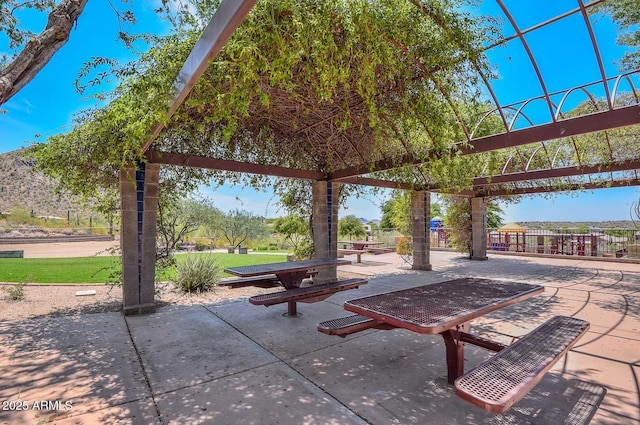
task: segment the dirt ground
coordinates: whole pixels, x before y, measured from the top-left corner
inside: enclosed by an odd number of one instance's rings
[[[14,285],[0,283],[0,321],[6,321],[21,320],[29,318],[53,315],[53,316],[104,312],[113,311],[122,311],[121,288],[107,285],[43,285],[31,284],[24,287],[24,299],[19,301],[12,301],[7,292],[1,289],[13,286]],[[181,294],[175,293],[168,283],[162,283],[156,288],[158,292],[156,298],[158,305],[181,304],[192,304],[212,302],[245,297],[264,292],[268,290],[257,288],[240,288],[236,289],[220,288],[208,293],[196,294]],[[76,291],[96,290],[96,295],[77,296]]]
[[[23,287],[24,299],[17,301],[11,300],[9,294],[5,289],[9,289],[15,285],[0,282],[0,321],[10,321],[50,315],[64,315],[118,311],[122,310],[122,288],[108,285],[57,285],[29,284]],[[118,246],[118,241],[110,242],[78,242],[8,245],[0,245],[0,250],[24,250],[24,258],[76,257],[80,256],[107,255],[110,249]],[[170,284],[161,282],[156,288],[157,293],[156,298],[158,305],[179,304],[194,304],[246,297],[271,290],[258,288],[240,288],[236,289],[220,288],[210,292],[201,294],[179,294],[174,292]],[[97,294],[80,296],[75,292],[95,290]]]

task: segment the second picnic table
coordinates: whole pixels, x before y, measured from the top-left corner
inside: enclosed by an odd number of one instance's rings
[[[343,254],[357,254],[357,263],[361,263],[361,254],[367,252],[371,246],[384,245],[384,242],[378,241],[346,240],[348,241],[338,241],[337,243],[344,246],[349,245],[349,248],[338,249],[338,253]]]
[[[292,292],[299,289],[307,289],[305,288],[300,288],[302,281],[306,278],[310,271],[326,268],[336,267],[340,265],[351,264],[351,261],[345,260],[325,258],[327,259],[313,259],[298,261],[283,262],[233,267],[226,268],[225,271],[231,274],[242,277],[250,277],[270,275],[275,274],[286,290]],[[296,301],[287,301],[288,305],[287,316],[297,316],[297,311]],[[337,286],[330,290],[324,291],[321,295],[330,294],[342,289]],[[261,303],[264,305],[272,305],[267,303]]]

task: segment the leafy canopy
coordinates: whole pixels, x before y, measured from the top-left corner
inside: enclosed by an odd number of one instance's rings
[[[454,143],[464,138],[460,122],[470,124],[479,110],[478,71],[490,74],[481,48],[491,35],[490,20],[472,19],[463,11],[468,1],[444,0],[426,3],[394,0],[316,2],[309,0],[261,0],[214,60],[182,106],[170,120],[165,117],[175,77],[199,36],[197,20],[166,37],[146,36],[151,48],[137,63],[120,69],[121,85],[112,95],[108,107],[79,114],[74,131],[50,139],[48,145],[38,148],[38,161],[50,172],[65,176],[64,184],[78,191],[90,191],[90,186],[113,186],[117,170],[132,161],[144,160],[141,149],[156,122],[163,122],[167,127],[155,144],[156,149],[326,172],[375,160],[400,158],[407,153],[420,157],[438,153],[433,175],[468,177],[469,172],[449,170],[469,165],[449,154]],[[204,180],[214,177],[220,182],[239,182],[261,188],[272,183],[268,178],[189,170],[173,180],[178,181]],[[201,17],[218,5],[217,1],[192,3]]]

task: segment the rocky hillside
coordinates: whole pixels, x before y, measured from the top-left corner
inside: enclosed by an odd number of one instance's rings
[[[57,182],[39,172],[34,171],[34,160],[24,157],[24,149],[0,154],[0,213],[6,213],[15,208],[23,208],[33,212],[34,216],[50,216],[66,218],[70,213],[73,217],[78,214],[85,215],[86,209],[83,204],[75,197],[68,195],[58,196],[55,192]]]

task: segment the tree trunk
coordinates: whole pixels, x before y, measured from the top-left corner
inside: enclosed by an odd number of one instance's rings
[[[60,4],[54,8],[48,16],[48,21],[44,30],[37,36],[29,40],[22,51],[0,74],[0,105],[6,102],[36,76],[39,71],[44,67],[58,50],[67,42],[69,35],[88,0],[62,0]]]

